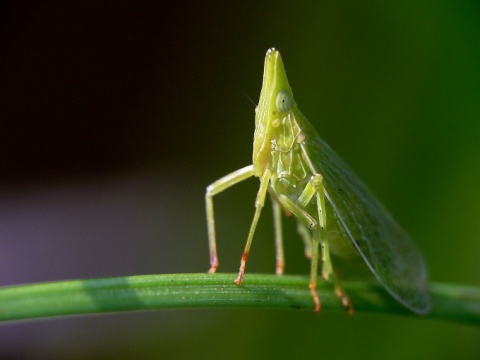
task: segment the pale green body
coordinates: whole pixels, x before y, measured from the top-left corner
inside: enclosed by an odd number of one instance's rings
[[[395,298],[416,313],[425,314],[430,310],[430,300],[427,290],[427,272],[422,257],[410,239],[342,160],[320,137],[298,108],[292,93],[279,52],[271,48],[266,55],[262,90],[256,113],[253,158],[253,164],[230,174],[208,186],[206,196],[207,218],[209,234],[211,273],[218,268],[212,196],[252,176],[260,177],[260,186],[255,203],[256,209],[241,262],[239,274],[235,282],[241,284],[255,229],[268,191],[273,201],[277,256],[277,274],[283,274],[284,262],[281,228],[281,208],[289,215],[293,214],[298,221],[298,231],[304,240],[306,256],[311,258],[310,288],[314,299],[316,311],[320,310],[320,303],[316,290],[319,254],[319,247],[321,243],[322,277],[334,283],[337,294],[350,312],[354,309],[334,275],[330,258],[330,253],[349,258],[361,255],[376,277]]]

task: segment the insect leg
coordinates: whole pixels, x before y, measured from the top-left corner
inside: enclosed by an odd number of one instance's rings
[[[321,227],[317,226],[314,230],[314,234],[312,238],[312,245],[311,252],[312,250],[311,261],[311,270],[309,286],[315,305],[315,312],[319,312],[321,310],[321,306],[319,298],[316,290],[317,286],[318,266],[319,251],[320,237]]]
[[[268,191],[270,195],[273,206],[273,214],[275,235],[276,255],[276,274],[279,275],[283,274],[284,269],[285,265],[284,257],[283,242],[282,219],[281,212],[283,212],[286,217],[290,219],[293,214],[286,209],[286,208],[282,206],[275,192],[271,186],[269,186]]]
[[[265,199],[269,184],[269,181],[272,175],[270,170],[266,169],[262,175],[260,182],[260,187],[258,191],[255,203],[255,211],[254,218],[251,225],[248,236],[244,251],[242,255],[241,260],[239,272],[237,278],[233,281],[238,284],[241,284],[243,279],[245,268],[246,262],[248,258],[251,245],[257,224],[260,217],[261,211],[264,205]]]
[[[216,181],[207,187],[205,196],[206,206],[207,222],[209,242],[210,262],[210,266],[209,273],[214,273],[219,265],[216,246],[216,240],[215,225],[213,205],[213,196],[248,178],[253,176],[253,164],[235,171],[227,175]]]
[[[311,200],[315,194],[317,190],[314,184],[314,177],[312,177],[312,181],[308,182],[304,190],[297,200],[296,199],[296,204],[304,209]],[[312,237],[311,233],[308,228],[303,225],[300,221],[297,225],[297,232],[300,234],[304,241],[305,251],[305,255],[308,259],[312,259]]]
[[[322,244],[322,276],[325,280],[333,283],[336,295],[341,299],[342,303],[347,309],[350,314],[354,311],[349,298],[344,292],[335,276],[330,256],[329,245],[328,239],[326,235],[327,225],[324,189],[321,174],[315,174],[311,179],[295,203],[302,207],[306,207],[315,195],[316,198],[319,226],[314,229],[312,241],[311,273],[309,286],[315,301],[318,297],[316,291],[318,271],[319,245]],[[315,309],[318,311],[319,307]]]
[[[317,221],[306,211],[288,197],[286,195],[280,194],[278,198],[281,204],[285,209],[293,214],[297,219],[301,221],[303,225],[307,226],[309,229],[313,229],[317,225]]]
[[[314,230],[314,234],[311,238],[311,244],[310,248],[311,252],[311,270],[309,288],[310,288],[315,305],[315,312],[320,311],[321,307],[320,301],[316,289],[317,284],[318,262],[319,255],[320,233],[321,227],[319,227],[317,221],[306,211],[300,207],[301,206],[284,195],[281,194],[277,196],[282,205],[290,212],[294,214],[301,223],[299,226],[302,226],[307,231],[307,227],[312,230]],[[310,198],[315,194],[315,190]]]
[[[284,258],[283,239],[281,214],[282,210],[280,205],[278,201],[272,196],[273,213],[275,236],[276,260],[276,275],[282,275],[284,270],[285,264]]]
[[[299,222],[297,222],[297,231],[300,235],[302,238],[304,242],[304,248],[305,256],[308,260],[312,258],[312,238],[310,230],[303,223]]]
[[[310,230],[311,230],[312,219],[308,213],[301,208],[307,206],[307,204],[315,194],[316,190],[315,188],[308,184],[307,187],[309,187],[308,193],[312,193],[309,195],[305,195],[306,191],[303,192],[300,198],[308,199],[305,203],[301,202],[299,205],[299,199],[295,202],[291,201],[288,197],[284,196],[282,200],[285,204],[284,211],[295,214],[299,219],[303,217],[307,217],[309,219],[305,221],[297,221],[297,231],[301,236],[304,242],[305,252],[306,258],[311,259],[312,257],[312,238]],[[275,199],[279,202],[277,194],[275,195]],[[290,209],[285,208],[289,205]],[[312,221],[316,223],[315,219]]]
[[[315,195],[317,196],[317,204],[319,225],[314,230],[313,236],[311,238],[311,270],[309,287],[310,289],[316,305],[315,312],[320,311],[320,302],[316,290],[317,286],[318,270],[319,248],[321,242],[323,248],[325,240],[325,218],[324,203],[320,204],[318,200],[319,193],[318,184],[321,183],[322,178],[320,174],[315,174],[307,184],[304,190],[296,202],[300,207],[306,207]],[[326,251],[322,251],[323,254]]]
[[[329,244],[326,234],[327,224],[326,219],[324,187],[320,176],[320,181],[315,183],[317,190],[316,194],[320,225],[321,223],[320,229],[322,241],[322,277],[326,280],[331,282],[334,286],[336,295],[350,314],[353,314],[353,307],[349,297],[344,291],[335,275],[330,257]]]

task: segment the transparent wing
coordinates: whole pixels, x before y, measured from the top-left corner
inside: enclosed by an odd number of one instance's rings
[[[326,198],[330,203],[337,217],[329,216],[334,219],[352,241],[375,276],[393,297],[417,314],[427,314],[431,307],[431,303],[427,288],[428,276],[426,266],[421,254],[409,236],[396,222],[348,166],[330,147],[327,143],[317,136],[307,144],[312,161],[318,168],[319,173],[323,176]]]

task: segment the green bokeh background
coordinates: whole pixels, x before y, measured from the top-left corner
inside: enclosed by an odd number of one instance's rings
[[[270,46],[280,49],[297,103],[319,133],[349,164],[409,232],[426,256],[432,280],[480,286],[480,4],[476,1],[343,1],[293,2],[166,2],[25,3],[7,2],[1,6],[0,108],[2,164],[0,195],[4,200],[0,229],[17,222],[32,230],[25,237],[3,235],[3,253],[16,260],[2,267],[2,285],[59,279],[157,273],[202,272],[209,268],[203,197],[205,187],[221,176],[251,163],[254,106],[260,91],[264,54]],[[179,310],[42,321],[1,326],[1,357],[58,358],[194,358],[263,359],[267,358],[384,359],[478,359],[480,355],[480,330],[473,327],[414,318],[364,314],[281,312],[264,310]],[[250,221],[258,182],[252,179],[215,198],[221,271],[236,272]],[[256,235],[247,272],[274,272],[274,255],[270,213],[266,210]],[[293,224],[285,223],[287,273],[309,274]],[[39,217],[25,216],[31,206],[56,208],[69,191],[90,202],[87,210],[68,200],[68,215]],[[37,232],[47,221],[53,229],[71,229],[79,238]],[[103,214],[72,229],[69,224],[83,218],[89,208]],[[116,188],[108,202],[97,205],[96,198]],[[29,254],[32,244],[41,244],[44,251]],[[15,213],[20,199],[27,205]]]

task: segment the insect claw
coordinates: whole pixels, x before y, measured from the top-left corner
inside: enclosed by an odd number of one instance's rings
[[[237,285],[241,285],[242,283],[243,277],[243,273],[239,273],[237,277],[234,281]]]
[[[284,271],[285,264],[283,263],[285,262],[279,262],[276,267],[276,275],[283,275]]]
[[[216,256],[215,256],[211,258],[211,266],[207,273],[209,273],[211,274],[216,272],[216,270],[219,265],[218,260]]]
[[[351,315],[355,312],[354,311],[353,305],[350,299],[339,287],[335,287],[335,295],[340,299],[342,304],[346,309],[348,314]]]
[[[237,278],[233,281],[238,285],[240,285],[241,284],[243,279],[246,262],[246,261],[248,257],[248,253],[244,253],[242,256],[241,261],[239,272]]]
[[[353,305],[350,300],[347,296],[344,296],[342,299],[342,303],[347,310],[347,312],[349,315],[353,315],[354,314],[354,310]]]
[[[354,313],[354,309],[353,304],[352,304],[350,299],[347,295],[343,294],[342,295],[340,298],[342,303],[342,304],[346,309],[348,314],[351,315]]]
[[[316,313],[320,312],[321,308],[321,304],[317,293],[316,290],[316,284],[309,284],[309,287],[311,291],[313,298],[315,306],[314,312]]]

